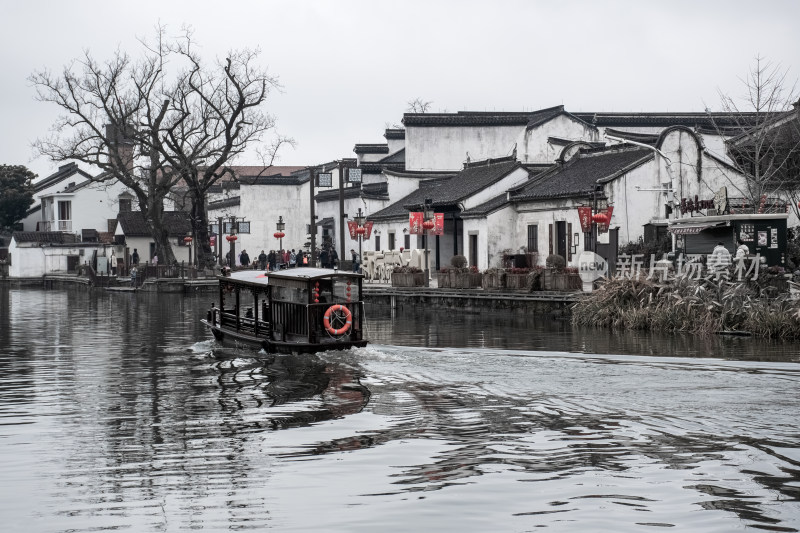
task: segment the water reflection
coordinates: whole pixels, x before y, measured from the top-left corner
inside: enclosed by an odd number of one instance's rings
[[[270,356],[218,347],[198,321],[209,299],[172,295],[87,293],[83,291],[10,290],[0,285],[0,484],[0,514],[8,531],[88,531],[110,529],[141,531],[271,529],[283,531],[406,531],[410,529],[467,531],[582,530],[631,532],[669,526],[688,531],[728,531],[748,527],[776,531],[800,530],[800,435],[796,423],[800,366],[791,345],[736,338],[711,339],[573,330],[569,323],[510,313],[458,314],[370,307],[370,348],[305,356]]]
[[[567,320],[538,315],[507,311],[461,312],[454,310],[438,310],[425,306],[392,308],[382,305],[368,306],[368,338],[380,344],[432,347],[458,347],[515,349],[588,353],[689,357],[718,357],[736,360],[763,361],[800,361],[800,343],[762,338],[718,335],[704,336],[680,333],[666,334],[644,331],[618,331],[575,327]]]

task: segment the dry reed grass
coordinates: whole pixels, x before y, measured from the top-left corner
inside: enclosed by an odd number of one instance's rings
[[[738,331],[766,337],[783,338],[800,338],[800,303],[785,296],[774,298],[762,298],[757,296],[757,289],[744,284],[711,279],[690,280],[684,278],[666,282],[657,282],[639,278],[613,278],[605,281],[600,288],[574,305],[572,309],[572,320],[574,324],[621,329],[634,329],[670,332],[681,331],[703,334]]]

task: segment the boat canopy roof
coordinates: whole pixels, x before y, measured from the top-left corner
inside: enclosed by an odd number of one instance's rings
[[[244,270],[232,272],[230,276],[219,276],[220,281],[229,281],[257,285],[268,285],[272,279],[272,285],[279,285],[282,280],[296,282],[307,282],[319,279],[342,278],[350,278],[355,279],[364,277],[363,274],[346,271],[317,268],[311,268],[302,267],[298,268],[270,272],[266,272],[257,270]]]

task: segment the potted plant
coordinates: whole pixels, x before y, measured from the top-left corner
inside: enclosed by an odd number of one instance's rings
[[[398,266],[393,269],[391,276],[391,282],[393,287],[420,287],[425,286],[425,273],[417,267],[405,266]]]
[[[565,291],[580,290],[582,286],[581,280],[579,276],[576,268],[567,268],[565,259],[559,255],[550,255],[546,260],[546,268],[542,277],[542,286],[544,290]]]
[[[482,287],[485,289],[501,289],[505,287],[505,283],[506,273],[504,269],[500,268],[489,268],[482,273]]]
[[[438,277],[438,286],[441,288],[477,288],[481,287],[481,274],[475,266],[467,267],[467,260],[465,256],[461,255],[456,255],[451,258],[451,268],[440,270]]]
[[[528,289],[528,276],[531,270],[530,268],[510,268],[506,275],[506,287],[510,289]]]

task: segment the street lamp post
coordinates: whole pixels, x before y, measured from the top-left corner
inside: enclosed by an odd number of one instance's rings
[[[192,264],[192,246],[193,238],[190,236],[185,236],[184,241],[189,248],[189,266],[193,265]]]
[[[428,236],[435,227],[434,213],[433,208],[433,201],[427,198],[424,200],[423,219],[422,227],[424,231],[423,233],[423,237],[425,249],[425,285],[426,287],[430,286],[429,252],[428,247]]]
[[[226,237],[230,244],[230,252],[229,267],[232,269],[235,265],[235,242],[237,239],[238,224],[235,217],[231,217],[230,227],[231,234]]]
[[[363,257],[362,256],[362,241],[363,237],[366,232],[366,228],[364,226],[366,219],[362,212],[362,210],[359,206],[357,214],[354,218],[354,220],[358,226],[355,231],[358,236],[359,250],[359,258]]]
[[[277,231],[273,234],[275,238],[279,239],[279,250],[283,251],[282,244],[282,238],[286,235],[283,231],[285,227],[285,223],[283,221],[282,216],[280,216],[276,226]]]

